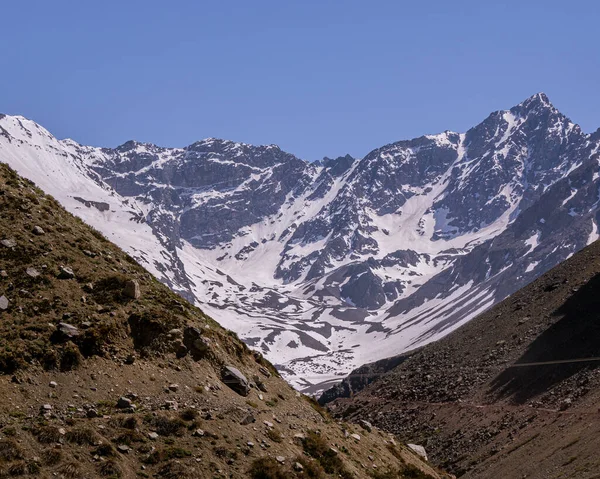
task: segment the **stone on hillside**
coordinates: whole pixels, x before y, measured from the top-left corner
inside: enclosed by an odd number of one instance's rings
[[[295,471],[300,472],[304,471],[303,470],[303,465],[301,463],[297,462],[296,462],[293,467]]]
[[[100,416],[97,410],[93,409],[89,409],[86,414],[88,418],[90,418],[91,419],[100,417]]]
[[[179,388],[179,385],[177,384],[170,384],[168,387],[169,390],[173,392],[177,392]]]
[[[83,250],[82,252],[87,256],[92,258],[96,256],[96,253],[93,252],[88,250]]]
[[[178,405],[176,401],[172,400],[166,400],[163,406],[164,409],[171,410],[176,410],[178,409]]]
[[[36,269],[32,267],[28,267],[26,270],[26,274],[31,277],[34,278],[35,278],[41,275],[40,274]]]
[[[407,446],[417,454],[427,461],[428,457],[426,451],[424,447],[420,445],[411,444],[407,444]]]
[[[131,399],[124,397],[120,397],[117,403],[116,407],[122,409],[126,409],[131,407],[132,406],[132,402]]]
[[[255,417],[251,414],[247,414],[241,421],[240,424],[243,425],[247,425],[256,422],[256,421]]]
[[[122,453],[124,454],[128,454],[131,448],[128,446],[124,444],[121,444],[117,446],[117,450]]]
[[[1,270],[0,273],[0,277],[4,278],[8,277],[8,273],[4,270]]]
[[[149,439],[153,440],[157,440],[159,437],[159,435],[155,432],[150,432],[148,435]]]
[[[61,279],[71,279],[75,277],[75,275],[72,269],[68,267],[61,266],[59,270],[58,278]]]
[[[261,366],[260,368],[259,366],[259,372],[267,377],[271,377],[271,374],[267,368]]]
[[[369,432],[372,432],[372,429],[373,427],[371,423],[365,420],[360,420],[359,423],[362,428]]]
[[[45,233],[45,232],[40,226],[36,225],[32,230],[33,233],[37,235],[44,235]]]
[[[49,414],[53,409],[52,405],[48,404],[43,404],[40,409],[40,413],[44,415]]]
[[[53,341],[65,341],[80,336],[81,332],[78,328],[68,323],[61,322],[57,326],[56,330],[53,334]]]
[[[138,299],[141,297],[141,293],[139,283],[137,280],[128,280],[125,284],[124,288],[123,293],[126,297],[133,299]]]
[[[9,302],[5,295],[1,296],[0,297],[0,310],[7,310],[9,305]]]
[[[349,436],[357,441],[360,441],[361,437],[360,435],[355,433],[356,434],[352,434]]]
[[[234,367],[230,366],[225,366],[222,372],[222,381],[228,386],[239,394],[243,396],[247,396],[250,390],[249,384],[246,378],[239,370]]]
[[[196,327],[188,326],[183,332],[183,343],[190,352],[195,360],[204,358],[210,349],[210,340],[204,337],[202,331]]]
[[[12,248],[16,247],[17,244],[15,240],[11,238],[9,239],[5,239],[0,241],[0,244],[8,248]]]
[[[192,436],[197,437],[203,437],[205,434],[204,430],[200,429],[196,429],[193,433]]]
[[[276,456],[276,460],[281,464],[285,463],[285,457],[283,456]]]
[[[54,388],[56,388],[58,384],[54,381],[50,381],[49,386],[49,387]]]

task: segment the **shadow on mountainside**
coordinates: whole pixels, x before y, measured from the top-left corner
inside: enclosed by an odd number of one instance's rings
[[[600,274],[596,274],[590,281],[580,288],[559,308],[554,312],[554,316],[563,316],[560,320],[545,331],[532,342],[524,354],[514,364],[558,361],[585,358],[600,357]],[[600,366],[600,361],[516,367],[506,369],[493,380],[490,393],[498,399],[511,397],[515,403],[524,403],[545,392],[561,382],[584,370],[594,369]]]

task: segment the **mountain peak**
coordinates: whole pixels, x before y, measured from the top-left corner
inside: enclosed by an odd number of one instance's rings
[[[540,92],[533,95],[525,100],[515,107],[524,109],[528,111],[540,108],[543,109],[554,109],[553,105],[546,94],[542,92]]]

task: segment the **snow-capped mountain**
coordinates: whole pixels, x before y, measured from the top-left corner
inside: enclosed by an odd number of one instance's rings
[[[87,147],[70,140],[58,140],[36,123],[21,117],[0,116],[0,157],[128,252],[174,290],[192,300],[254,347],[262,350],[296,386],[308,388],[339,377],[363,363],[387,357],[438,339],[598,238],[600,131],[589,136],[556,109],[544,94],[537,94],[509,110],[496,112],[466,133],[445,132],[382,146],[360,160],[347,156],[309,164],[274,145],[256,146],[209,138],[184,148],[166,148],[130,141],[115,149]]]

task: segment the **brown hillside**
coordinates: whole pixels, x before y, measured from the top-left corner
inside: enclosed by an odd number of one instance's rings
[[[386,433],[335,422],[313,402],[293,390],[260,355],[252,352],[232,334],[158,282],[117,247],[67,212],[54,200],[0,162],[0,477],[78,478],[209,478],[216,477],[293,478],[444,477]],[[236,392],[222,381],[224,367],[236,367],[249,381],[248,391],[243,383]]]
[[[600,325],[600,242],[596,242],[498,305],[445,338],[422,349],[350,400],[339,400],[331,406],[337,416],[348,420],[367,419],[407,441],[423,443],[433,461],[460,476],[472,478],[591,478],[600,477]]]

